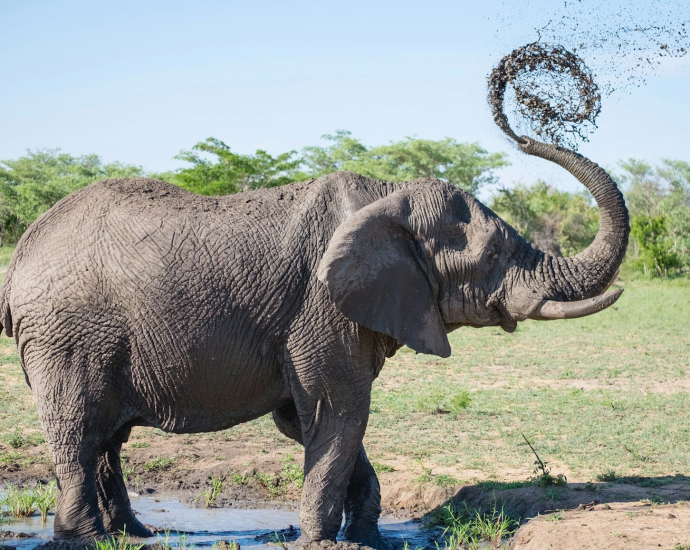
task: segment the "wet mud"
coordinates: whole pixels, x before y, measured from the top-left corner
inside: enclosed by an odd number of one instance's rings
[[[511,139],[518,141],[520,135],[576,150],[581,143],[585,142],[596,128],[596,120],[602,109],[602,98],[629,91],[646,83],[648,77],[686,56],[690,47],[690,10],[685,2],[652,0],[641,5],[615,1],[606,3],[581,0],[563,2],[548,18],[546,23],[534,29],[534,41],[514,50],[502,59],[488,77],[488,100],[496,123]]]

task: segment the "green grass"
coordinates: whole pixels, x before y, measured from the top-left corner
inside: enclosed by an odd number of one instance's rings
[[[171,457],[170,458],[162,457],[157,457],[149,461],[144,464],[144,470],[148,472],[158,472],[166,470],[170,468],[175,463],[175,459]]]
[[[31,487],[22,487],[9,483],[6,486],[6,490],[4,495],[0,500],[0,507],[4,509],[8,514],[15,518],[28,517],[32,515],[37,511],[40,511],[43,523],[45,522],[49,511],[55,507],[56,493],[56,488],[55,479],[48,484]]]
[[[629,284],[616,306],[592,317],[568,321],[522,323],[513,335],[495,329],[461,329],[449,335],[454,353],[446,360],[418,354],[404,348],[388,362],[374,386],[371,415],[365,444],[373,459],[422,458],[428,466],[456,460],[458,471],[476,471],[479,478],[504,477],[503,470],[523,470],[525,480],[531,473],[534,456],[520,435],[524,432],[542,456],[550,461],[555,476],[566,468],[570,479],[592,480],[601,471],[615,470],[618,475],[660,475],[685,471],[690,467],[690,400],[687,391],[678,391],[679,384],[687,383],[690,360],[690,284],[681,280],[651,282],[637,281]],[[429,396],[447,396],[454,389],[470,391],[471,405],[459,415],[436,415],[431,407],[419,408],[419,402],[429,402]]]
[[[92,547],[96,550],[140,550],[147,545],[144,543],[134,543],[130,540],[125,531],[123,531],[116,537],[112,537],[110,536],[103,539],[95,539]]]
[[[205,506],[208,508],[215,506],[217,499],[223,491],[225,483],[223,478],[220,476],[212,475],[208,487],[195,499],[204,502]]]
[[[395,472],[395,468],[392,466],[375,461],[372,461],[371,464],[374,470],[377,474],[386,473],[391,473]]]
[[[498,548],[504,540],[515,532],[519,525],[519,520],[508,516],[494,505],[491,511],[485,512],[464,505],[449,504],[441,508],[433,519],[431,525],[443,529],[439,546],[445,550],[457,550],[467,548],[477,548],[479,543],[486,542],[490,543],[494,548]]]

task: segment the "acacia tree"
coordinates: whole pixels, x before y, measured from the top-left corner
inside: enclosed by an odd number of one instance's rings
[[[193,164],[174,173],[158,174],[162,179],[166,179],[194,193],[205,195],[223,195],[267,187],[279,186],[306,178],[299,168],[301,160],[295,157],[297,151],[291,151],[274,157],[262,149],[251,155],[244,155],[233,152],[227,144],[215,138],[209,138],[193,146],[191,151],[182,151],[174,158]]]

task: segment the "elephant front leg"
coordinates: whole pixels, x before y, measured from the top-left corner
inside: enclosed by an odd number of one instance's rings
[[[392,548],[382,537],[378,528],[378,521],[381,514],[381,497],[379,483],[375,472],[366,454],[364,447],[360,446],[356,461],[349,482],[344,506],[345,520],[342,536],[346,541],[355,542],[379,550],[388,550]]]
[[[302,534],[298,542],[299,545],[322,540],[335,540],[341,526],[343,511],[349,483],[365,431],[368,414],[368,397],[361,407],[338,407],[329,399],[320,399],[310,415],[300,414],[305,447],[305,479],[302,492],[300,519]]]

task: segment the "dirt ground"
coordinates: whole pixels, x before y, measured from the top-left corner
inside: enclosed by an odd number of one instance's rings
[[[656,550],[660,548],[681,550],[690,548],[690,506],[685,503],[658,505],[639,503],[621,503],[604,504],[533,519],[523,526],[512,540],[510,548],[514,550],[540,550],[545,549],[578,550],[584,549],[615,550],[623,549]]]
[[[570,483],[565,487],[540,488],[530,484],[496,481],[440,487],[432,478],[422,481],[415,469],[401,467],[392,472],[380,472],[384,513],[400,517],[431,519],[435,511],[451,501],[463,502],[474,508],[489,510],[494,506],[502,507],[506,515],[523,520],[523,524],[508,546],[514,550],[559,549],[563,550],[653,548],[684,549],[690,542],[690,478],[683,475],[657,477],[619,478],[612,482],[586,483]],[[211,475],[225,479],[224,488],[215,505],[222,507],[268,507],[297,508],[300,494],[298,483],[283,478],[286,464],[300,465],[301,457],[290,447],[268,452],[258,443],[246,442],[241,446],[222,441],[199,441],[183,436],[152,437],[143,434],[128,441],[123,450],[130,491],[141,493],[175,493],[191,504],[201,506],[200,494],[209,486]],[[6,461],[0,464],[0,480],[14,482],[51,479],[53,474],[45,444],[25,449],[24,456],[34,457],[28,466]],[[160,457],[176,457],[172,464],[161,463]]]

